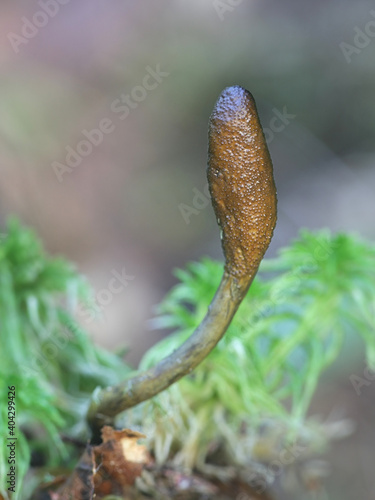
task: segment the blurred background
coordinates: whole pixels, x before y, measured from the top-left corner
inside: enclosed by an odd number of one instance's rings
[[[37,231],[49,252],[70,258],[90,280],[104,315],[101,320],[86,319],[86,326],[97,342],[109,348],[129,347],[128,361],[135,366],[144,351],[164,334],[149,329],[155,306],[175,282],[172,270],[204,255],[221,258],[219,232],[206,193],[207,120],[219,93],[228,85],[239,84],[253,92],[274,163],[279,203],[279,221],[268,255],[272,255],[296,236],[301,227],[351,231],[373,240],[375,203],[374,134],[375,104],[375,2],[360,0],[283,0],[161,0],[157,2],[121,0],[41,0],[37,1],[3,0],[0,5],[0,32],[0,231],[4,231],[6,218],[13,213]],[[364,360],[359,350],[355,356],[344,356],[340,366],[324,378],[311,411],[326,417],[336,408],[357,423],[355,435],[336,445],[328,459],[332,467],[327,482],[327,498],[375,500],[375,479],[373,474],[375,435],[373,423],[375,387],[365,387],[359,398],[349,379],[350,373],[363,374]]]

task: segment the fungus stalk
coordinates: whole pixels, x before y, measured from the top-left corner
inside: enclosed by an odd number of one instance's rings
[[[271,160],[252,95],[240,86],[233,86],[225,89],[217,100],[209,121],[209,139],[207,175],[213,206],[221,231],[222,246],[225,258],[225,265],[222,280],[203,320],[191,336],[176,350],[150,369],[133,377],[114,387],[108,387],[95,394],[89,409],[87,419],[93,433],[93,440],[98,439],[101,427],[113,423],[114,417],[121,412],[138,404],[156,395],[190,372],[205,359],[223,336],[252,282],[271,240],[276,221],[276,191]]]

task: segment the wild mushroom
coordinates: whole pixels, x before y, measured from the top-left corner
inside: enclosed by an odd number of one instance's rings
[[[203,320],[186,342],[152,368],[129,379],[114,387],[108,387],[94,394],[88,413],[88,422],[93,432],[93,440],[98,439],[100,428],[106,424],[111,424],[117,414],[154,396],[190,372],[205,359],[223,336],[252,282],[271,240],[277,217],[277,200],[271,160],[257,112],[255,102],[250,92],[239,86],[225,88],[218,99],[209,120],[208,180],[213,206],[220,228],[225,264],[222,280]]]

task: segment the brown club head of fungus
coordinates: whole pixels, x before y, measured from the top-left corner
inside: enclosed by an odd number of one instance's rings
[[[225,88],[217,101],[211,115],[209,125],[208,178],[214,210],[222,231],[222,244],[226,262],[224,271],[241,281],[245,281],[250,277],[250,284],[269,245],[276,222],[276,190],[273,175],[272,163],[257,112],[255,102],[250,92],[239,86]]]

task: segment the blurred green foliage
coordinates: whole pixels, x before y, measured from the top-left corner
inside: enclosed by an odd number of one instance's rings
[[[244,465],[257,458],[257,432],[267,424],[273,435],[278,428],[278,445],[273,444],[274,453],[290,439],[302,439],[307,442],[325,444],[321,430],[307,422],[306,413],[322,372],[338,357],[345,335],[352,331],[361,335],[366,345],[369,366],[375,368],[375,247],[351,235],[343,234],[332,235],[329,231],[311,232],[304,230],[290,246],[281,251],[276,259],[263,261],[259,272],[225,336],[215,349],[197,369],[165,392],[126,414],[126,425],[140,425],[147,436],[159,462],[172,458],[180,464],[190,467],[205,467],[210,451],[215,445],[220,446],[222,456],[226,456],[226,462]],[[175,272],[180,282],[168,295],[160,306],[154,327],[174,328],[178,331],[152,348],[145,356],[140,365],[144,368],[151,366],[178,347],[202,319],[221,279],[222,263],[206,258]]]
[[[128,369],[118,357],[94,346],[84,331],[74,319],[74,312],[79,304],[89,304],[91,300],[89,287],[83,278],[77,274],[73,266],[62,259],[49,257],[32,231],[21,226],[15,219],[9,222],[7,234],[0,239],[0,433],[3,439],[9,436],[7,406],[8,386],[15,386],[17,448],[16,453],[18,496],[21,489],[23,478],[29,466],[30,456],[35,442],[42,440],[49,464],[58,464],[67,454],[59,432],[63,431],[70,435],[84,435],[85,429],[84,418],[89,398],[96,386],[116,383],[128,373]],[[5,493],[6,487],[8,449],[1,445],[0,456],[0,492]]]
[[[216,348],[194,372],[154,398],[128,411],[118,419],[130,427],[139,428],[147,435],[148,445],[160,464],[170,460],[176,465],[204,470],[213,465],[222,475],[229,465],[248,467],[271,459],[292,441],[303,442],[308,450],[324,445],[326,437],[320,425],[305,418],[321,373],[338,357],[345,337],[349,332],[357,332],[365,342],[369,366],[375,369],[375,247],[351,235],[301,231],[300,236],[276,258],[263,261],[259,272],[226,334]],[[1,390],[0,431],[2,436],[8,436],[7,394],[9,386],[16,386],[17,486],[21,490],[22,480],[28,469],[31,452],[42,445],[50,466],[69,458],[60,434],[85,436],[85,416],[90,396],[96,387],[114,384],[131,374],[130,369],[116,356],[95,347],[74,318],[78,304],[91,304],[90,291],[87,284],[65,260],[48,257],[33,232],[12,219],[0,243],[0,364]],[[141,369],[153,365],[183,342],[202,319],[221,279],[222,263],[205,258],[175,272],[180,282],[167,296],[160,306],[154,324],[156,328],[174,328],[176,332],[149,350],[141,361]],[[6,446],[2,446],[0,454],[0,477],[5,478],[8,471]],[[1,491],[6,493],[6,483],[2,478]]]

